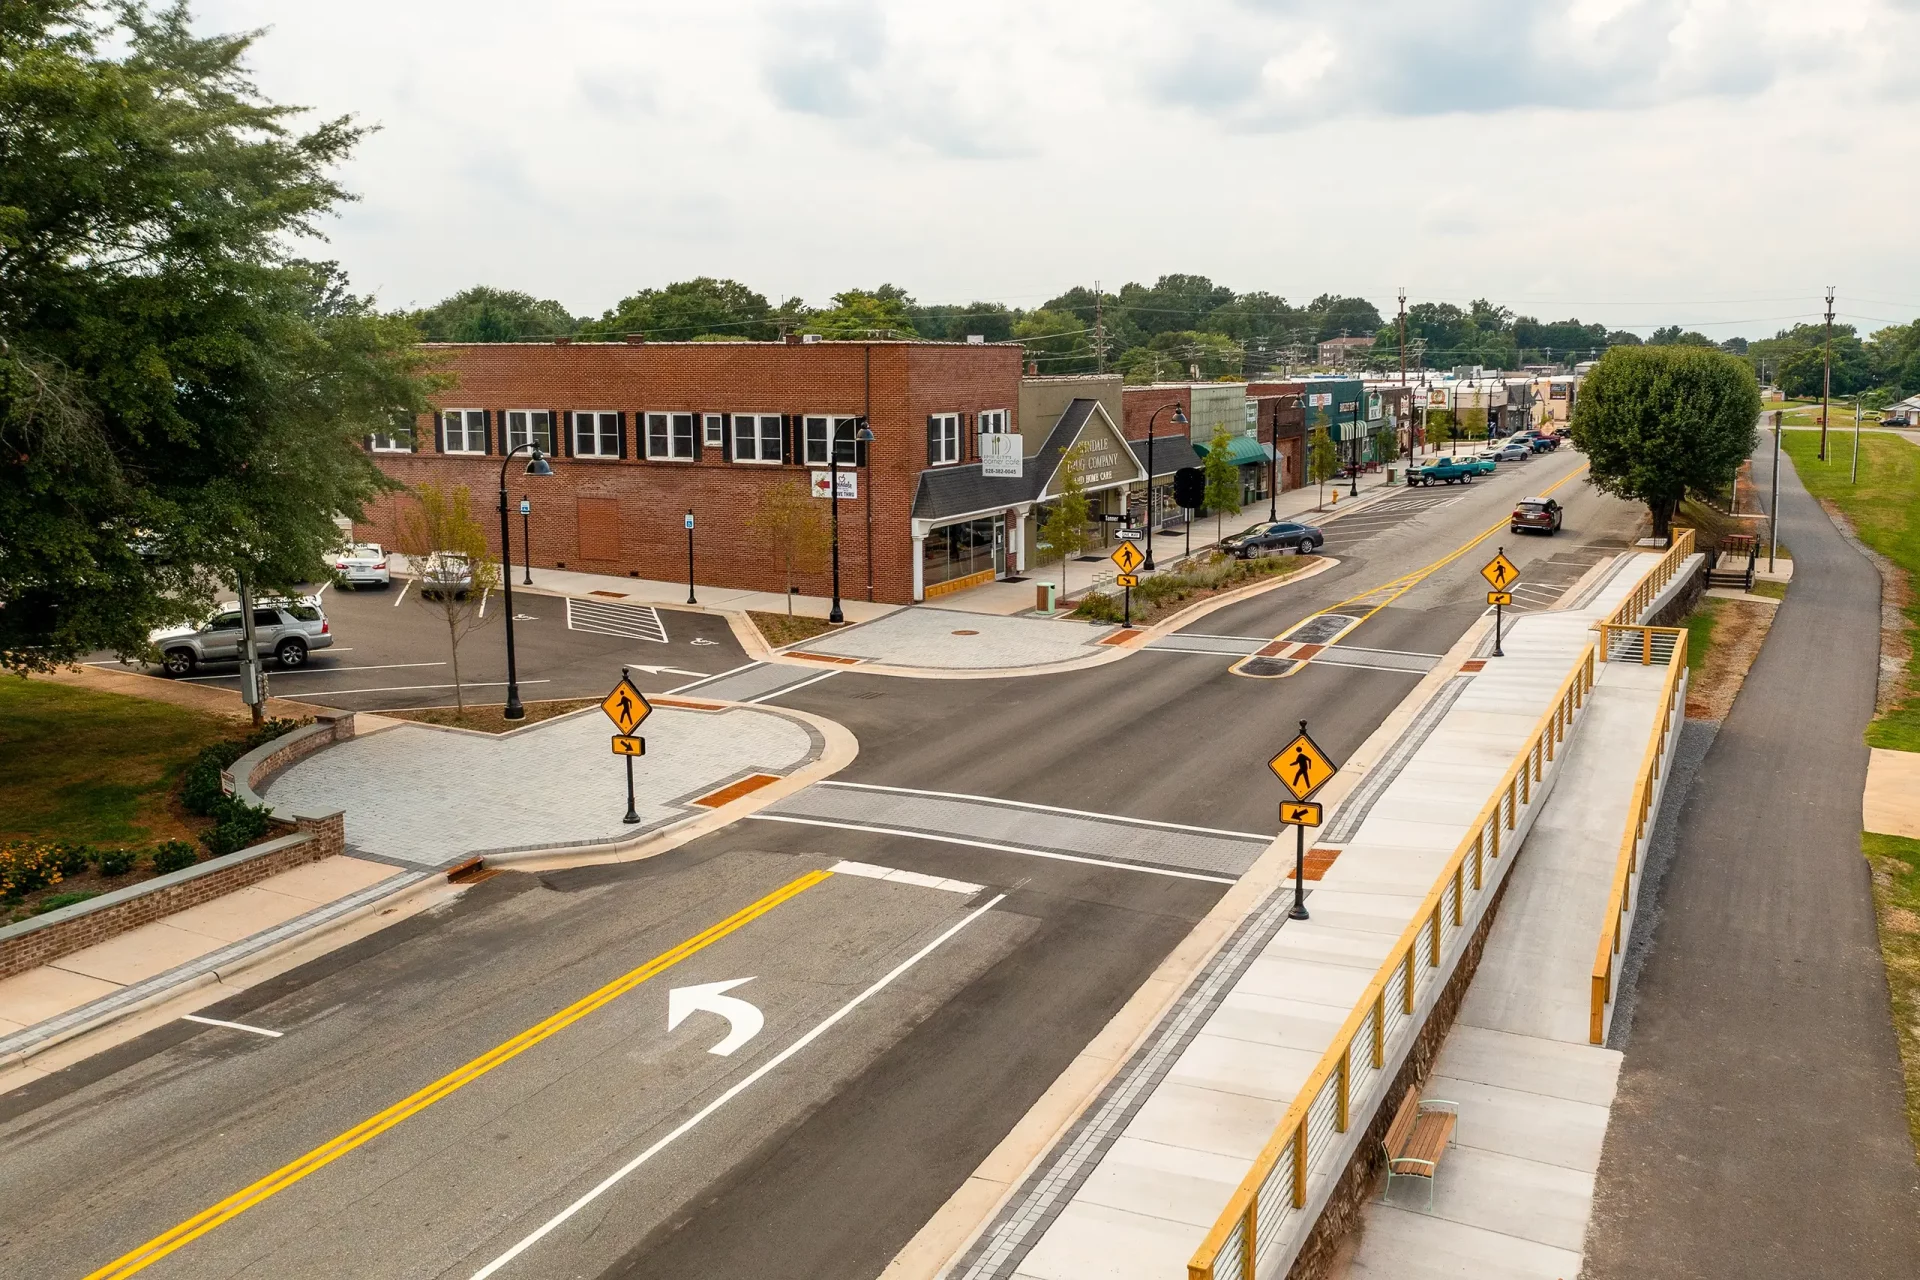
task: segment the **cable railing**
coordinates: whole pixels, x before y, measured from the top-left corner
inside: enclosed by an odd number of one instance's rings
[[[1631,817],[1622,839],[1591,978],[1590,1043],[1604,1044],[1614,991],[1618,960],[1638,887],[1644,846],[1651,834],[1653,803],[1674,733],[1676,703],[1680,700],[1687,666],[1687,631],[1677,628],[1603,626],[1603,637],[1620,637],[1627,649],[1648,653],[1664,649],[1666,670],[1659,712],[1643,755],[1628,811]],[[1629,633],[1643,633],[1637,639]]]
[[[1609,616],[1601,620],[1600,625],[1630,625],[1638,622],[1653,602],[1674,578],[1682,565],[1694,553],[1695,531],[1689,527],[1673,530],[1669,547],[1658,564],[1642,578],[1632,591]]]
[[[1510,837],[1541,797],[1541,786],[1594,686],[1597,650],[1585,646],[1556,694],[1444,866],[1442,872],[1309,1076],[1188,1266],[1189,1280],[1253,1280],[1265,1261],[1287,1244],[1296,1218],[1306,1212],[1310,1177],[1318,1168],[1338,1177],[1340,1169],[1331,1165],[1356,1116],[1363,1127],[1397,1064],[1388,1046],[1412,1028],[1420,1001],[1446,982],[1441,960],[1450,941],[1473,926],[1481,899],[1495,887],[1487,866],[1512,848]]]

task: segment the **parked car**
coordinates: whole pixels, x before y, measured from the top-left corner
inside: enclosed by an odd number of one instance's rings
[[[309,596],[291,600],[258,601],[253,609],[257,652],[272,656],[283,669],[296,669],[306,664],[311,650],[330,647],[334,640],[318,598]],[[148,641],[160,652],[162,669],[171,677],[188,676],[201,663],[238,661],[245,643],[242,615],[236,603],[223,606],[204,622],[151,631]]]
[[[1531,446],[1536,454],[1556,450],[1561,442],[1561,437],[1556,434],[1548,433],[1534,433],[1530,441]]]
[[[1528,497],[1522,499],[1513,510],[1510,526],[1513,533],[1530,532],[1540,532],[1551,535],[1559,531],[1563,524],[1564,510],[1554,499],[1543,497]]]
[[[459,552],[437,551],[429,554],[421,563],[418,576],[420,592],[424,595],[465,595],[470,591],[473,581],[472,566],[467,556]]]
[[[1530,459],[1533,455],[1533,448],[1525,441],[1510,441],[1499,447],[1494,456],[1500,461],[1514,461]]]
[[[1297,554],[1312,554],[1324,544],[1324,534],[1318,527],[1294,522],[1272,522],[1255,525],[1222,541],[1221,548],[1242,559],[1292,550]]]
[[[391,579],[387,556],[379,544],[361,543],[344,549],[335,557],[333,565],[334,571],[342,585],[356,587],[366,585],[389,586]]]

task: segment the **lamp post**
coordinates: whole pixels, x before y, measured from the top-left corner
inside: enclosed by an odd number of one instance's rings
[[[1160,413],[1172,409],[1174,416],[1172,420],[1175,425],[1187,426],[1189,420],[1178,402],[1156,408],[1150,416],[1147,443],[1146,519],[1146,537],[1145,558],[1141,568],[1147,572],[1155,569],[1152,547],[1153,526],[1155,521],[1154,500],[1154,426]]]
[[[1361,401],[1358,395],[1354,404],[1354,417],[1352,427],[1352,456],[1350,476],[1350,498],[1357,497],[1358,479],[1360,467],[1359,427],[1361,419]]]
[[[525,713],[518,691],[513,624],[514,611],[511,597],[510,530],[507,488],[507,471],[514,457],[524,450],[531,451],[525,474],[540,477],[552,476],[553,472],[541,450],[529,440],[510,449],[502,463],[499,480],[498,499],[502,550],[507,672],[507,692],[503,718],[509,721],[524,719]]]
[[[839,422],[829,417],[829,468],[830,472],[832,544],[832,601],[828,619],[830,623],[839,624],[844,622],[841,597],[839,554],[838,497],[838,442]],[[875,438],[862,415],[849,420],[855,425],[853,439],[858,443],[869,443]]]
[[[531,585],[531,562],[530,529],[529,521],[531,506],[528,496],[523,495],[518,508],[523,521],[524,585]]]

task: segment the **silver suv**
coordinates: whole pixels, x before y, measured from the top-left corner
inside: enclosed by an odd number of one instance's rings
[[[304,666],[311,650],[329,647],[334,641],[317,597],[307,596],[292,600],[257,601],[254,608],[257,650],[264,656],[271,654],[284,670]],[[150,643],[160,651],[163,669],[171,677],[189,676],[199,663],[238,661],[244,644],[242,616],[237,604],[226,604],[206,623],[156,630],[149,635]]]

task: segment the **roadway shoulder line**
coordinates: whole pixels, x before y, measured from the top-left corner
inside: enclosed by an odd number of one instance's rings
[[[1125,862],[1021,846],[997,843],[919,830],[770,813],[759,812],[746,815],[749,820],[769,821],[896,836],[1054,860],[1099,866],[1159,876],[1231,885],[1236,883],[1235,878],[1172,869],[1153,865]]]
[[[875,784],[831,780],[815,784],[824,787],[863,790],[922,796],[931,798],[968,801],[1069,815],[1110,822],[1192,832],[1246,840],[1266,845],[1275,837],[1270,835],[1175,823],[990,797],[966,793],[957,793]]]
[[[737,667],[696,680],[668,691],[671,694],[679,694],[696,688],[701,685],[713,682],[728,676],[736,674],[764,664],[758,661],[750,661]]]
[[[270,1038],[282,1038],[285,1033],[260,1027],[193,1014],[187,1014],[181,1019],[200,1024],[246,1032]]]
[[[778,1068],[1004,900],[1006,895],[1001,893],[962,918],[723,1093],[502,1254],[473,1274],[472,1280],[486,1280],[581,1211],[659,1153]]]
[[[748,700],[748,704],[758,704],[782,695],[793,692],[824,680],[839,673],[839,669],[831,669],[810,678],[787,684]]]

